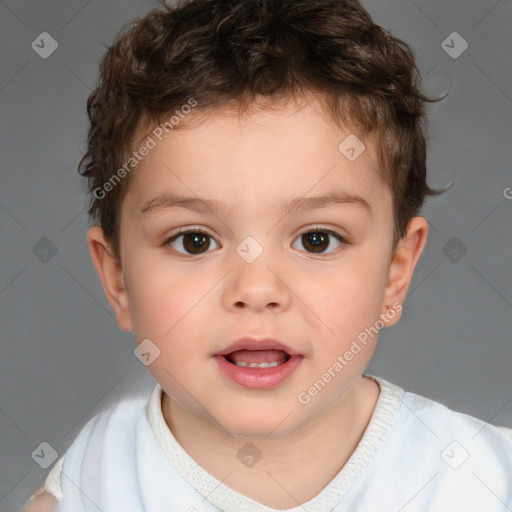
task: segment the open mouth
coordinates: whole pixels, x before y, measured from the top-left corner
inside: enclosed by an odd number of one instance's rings
[[[224,358],[230,363],[237,366],[247,368],[270,368],[275,367],[287,362],[291,357],[291,355],[284,351],[275,349],[261,350],[252,350],[245,349],[241,350],[238,350],[225,355]]]
[[[260,390],[270,390],[284,383],[301,365],[303,356],[279,342],[269,339],[256,341],[249,339],[242,339],[223,351],[213,355],[219,369],[228,379],[245,388]]]

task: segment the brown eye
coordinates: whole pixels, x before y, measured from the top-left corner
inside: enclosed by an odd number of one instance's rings
[[[211,244],[210,241],[214,239],[208,234],[206,232],[189,230],[178,233],[166,241],[164,245],[170,245],[175,250],[183,254],[196,255],[202,254],[208,250]]]
[[[338,234],[332,231],[315,229],[304,233],[300,236],[300,240],[305,250],[312,253],[324,253],[329,247],[331,250],[327,252],[332,252],[332,244],[330,238],[332,237],[336,239],[337,246],[335,245],[334,249],[346,243],[344,239]]]

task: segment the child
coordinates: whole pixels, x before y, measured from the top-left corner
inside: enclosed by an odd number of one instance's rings
[[[26,510],[129,512],[189,511],[451,511],[512,511],[512,441],[499,429],[366,373],[381,328],[398,322],[412,276],[426,242],[429,225],[419,213],[426,196],[440,193],[427,186],[424,103],[431,100],[418,91],[419,76],[410,47],[375,24],[356,0],[191,0],[172,8],[164,6],[138,21],[110,47],[101,63],[99,84],[87,103],[91,126],[81,172],[89,181],[91,215],[96,224],[87,234],[92,258],[121,329],[134,333],[139,357],[158,383],[148,400],[126,400],[92,417],[49,475],[42,490]]]

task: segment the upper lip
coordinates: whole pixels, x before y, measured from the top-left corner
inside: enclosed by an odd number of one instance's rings
[[[214,354],[216,356],[225,356],[238,350],[268,350],[272,349],[277,350],[281,350],[286,352],[291,356],[298,355],[300,354],[286,345],[272,338],[265,338],[259,339],[247,337],[239,339],[224,349]]]

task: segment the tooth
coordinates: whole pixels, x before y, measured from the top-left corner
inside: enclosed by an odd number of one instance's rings
[[[260,368],[265,368],[274,367],[280,364],[281,363],[276,362],[268,363],[267,362],[261,363],[253,363],[249,364],[245,362],[242,361],[235,363],[239,366],[243,367]]]

